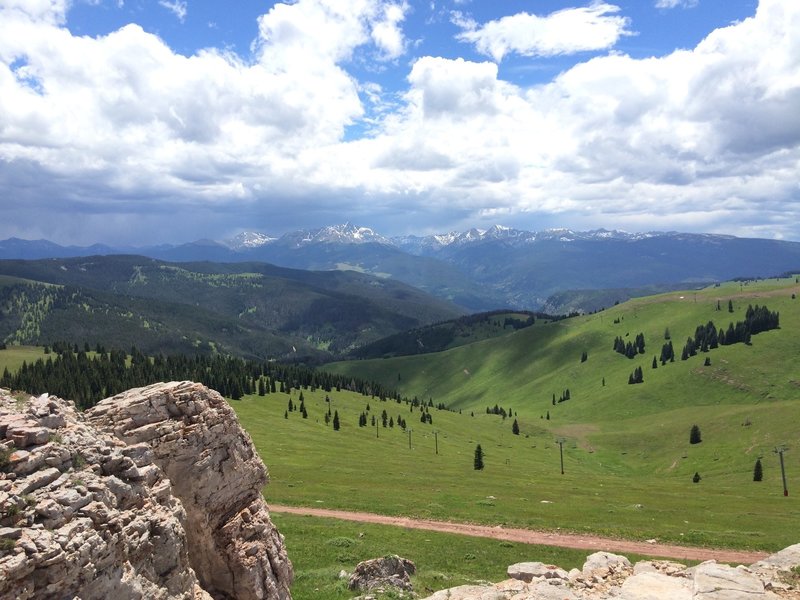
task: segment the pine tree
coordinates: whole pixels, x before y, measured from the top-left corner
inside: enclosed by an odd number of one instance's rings
[[[520,432],[518,423],[516,419],[515,419],[512,425],[512,433],[515,435],[519,435]]]
[[[762,464],[760,458],[758,458],[755,463],[754,467],[753,476],[753,482],[761,482],[763,478],[763,471]]]
[[[340,424],[338,415],[338,411],[334,411],[333,422],[333,429],[337,432],[340,428]]]
[[[693,483],[699,483],[701,479],[701,477],[698,472],[695,472],[695,473],[692,479]]]
[[[729,313],[733,313],[734,311],[732,300],[729,299],[728,306],[728,311]]]
[[[695,424],[692,427],[690,433],[690,444],[697,444],[702,442],[701,434],[699,426]]]
[[[653,369],[657,369],[658,367],[658,362],[656,357],[654,355],[652,363],[652,367]]]
[[[475,449],[474,458],[474,470],[484,470],[484,454],[480,444],[478,444]]]

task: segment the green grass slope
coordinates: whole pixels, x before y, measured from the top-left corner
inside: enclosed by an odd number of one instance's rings
[[[394,356],[404,356],[437,352],[504,335],[510,331],[534,325],[537,318],[533,312],[498,310],[468,315],[398,333],[354,349],[350,354],[353,359],[382,358]],[[548,316],[539,314],[538,323],[548,322]]]
[[[523,525],[592,530],[627,536],[772,549],[797,541],[792,522],[800,517],[796,494],[784,499],[775,447],[784,444],[791,448],[785,455],[789,482],[800,480],[800,368],[795,359],[799,352],[800,300],[791,299],[800,289],[794,279],[728,284],[695,292],[673,293],[634,300],[603,312],[531,328],[437,354],[335,364],[327,368],[395,385],[405,394],[428,398],[475,415],[476,427],[442,424],[456,415],[439,417],[441,431],[458,432],[459,470],[446,478],[438,468],[410,484],[416,512],[430,505],[442,506],[439,516],[492,522],[496,519]],[[680,361],[681,347],[697,325],[712,320],[720,327],[743,318],[748,303],[765,305],[781,314],[781,328],[752,337],[752,345],[729,345]],[[616,335],[631,340],[640,332],[645,333],[646,353],[631,360],[611,350]],[[652,370],[652,357],[659,354],[668,327],[679,359]],[[485,407],[497,405],[515,411],[523,435],[510,435],[510,421],[485,414]],[[469,453],[477,442],[488,452],[486,471],[472,473]],[[563,438],[567,474],[560,476],[555,439]],[[753,464],[759,456],[765,465],[764,482],[752,482]],[[628,377],[637,365],[644,370],[644,384],[628,385]],[[701,427],[703,443],[689,445],[689,430],[694,423]],[[401,499],[376,501],[377,505],[402,513]],[[497,496],[493,510],[481,512],[477,503],[489,496]],[[551,402],[569,388],[570,400],[555,405]],[[415,464],[402,470],[406,475],[422,466]],[[692,484],[693,473],[700,472],[701,483]],[[727,313],[728,298],[732,300],[736,312]]]

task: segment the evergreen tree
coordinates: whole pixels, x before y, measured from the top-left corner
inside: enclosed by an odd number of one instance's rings
[[[758,458],[755,463],[754,467],[753,476],[753,482],[761,482],[763,478],[763,471],[762,464],[760,458]]]
[[[733,313],[734,311],[732,300],[729,299],[728,306],[728,311],[729,313]]]
[[[699,483],[701,479],[701,477],[698,472],[695,472],[695,473],[692,479],[693,483]]]
[[[285,411],[284,416],[285,419],[288,419],[288,411]]]
[[[474,458],[474,470],[484,470],[484,454],[480,444],[478,444],[475,449]]]
[[[654,355],[652,363],[652,367],[653,369],[657,369],[658,365],[658,362],[656,357]]]
[[[519,435],[520,432],[518,423],[516,419],[515,419],[512,425],[512,433],[515,435]]]
[[[699,426],[695,424],[692,427],[690,433],[690,444],[697,444],[702,442],[701,434]]]
[[[340,428],[340,424],[338,415],[338,411],[334,411],[333,422],[333,429],[337,432]]]

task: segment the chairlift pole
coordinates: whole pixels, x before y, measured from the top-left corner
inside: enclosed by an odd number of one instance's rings
[[[785,446],[778,447],[773,451],[779,455],[781,469],[783,488],[783,494],[786,498],[789,495],[788,490],[785,472],[783,453],[787,450]]]
[[[564,471],[563,450],[563,445],[564,439],[560,438],[556,440],[556,443],[558,443],[560,451],[560,456],[561,474],[564,475]]]

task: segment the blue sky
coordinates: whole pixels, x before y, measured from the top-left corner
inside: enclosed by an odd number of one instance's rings
[[[496,223],[528,229],[552,227],[703,231],[800,240],[800,41],[800,4],[792,0],[525,1],[298,0],[290,3],[175,0],[0,0],[0,237],[46,238],[65,243],[153,243],[227,237],[246,229],[274,234],[349,220],[387,234],[440,232]]]

